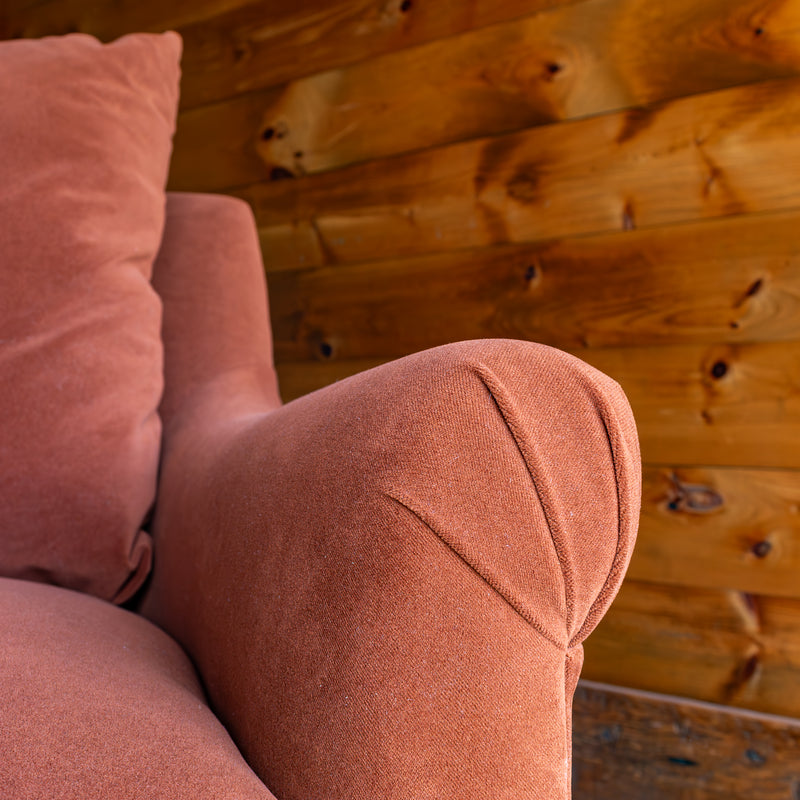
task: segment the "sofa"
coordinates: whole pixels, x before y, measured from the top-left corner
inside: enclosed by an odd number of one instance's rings
[[[0,91],[16,111],[0,123],[0,382],[0,797],[16,800],[47,798],[278,798],[282,800],[446,800],[460,798],[561,800],[570,796],[571,702],[582,664],[582,644],[613,601],[629,561],[636,534],[641,478],[635,424],[618,384],[571,355],[529,341],[489,340],[454,343],[411,355],[282,405],[274,367],[265,276],[253,214],[245,202],[229,197],[165,192],[178,92],[180,39],[171,34],[128,36],[106,46],[84,35],[0,44]]]

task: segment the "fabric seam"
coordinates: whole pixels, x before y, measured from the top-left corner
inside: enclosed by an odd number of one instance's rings
[[[488,586],[519,616],[545,639],[560,651],[564,651],[565,647],[554,639],[543,627],[540,623],[529,615],[516,603],[507,596],[491,577],[486,575],[466,557],[422,516],[419,512],[415,510],[407,499],[396,496],[384,490],[383,495],[395,502],[409,513],[436,537],[439,541]]]

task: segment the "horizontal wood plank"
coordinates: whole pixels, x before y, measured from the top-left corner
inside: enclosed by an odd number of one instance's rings
[[[682,586],[728,589],[754,594],[800,598],[800,471],[649,467],[644,470],[642,508],[638,539],[628,573],[631,579]]]
[[[5,0],[2,6],[0,6],[0,20],[4,16],[10,18],[16,18],[22,13],[36,6],[44,6],[49,0]]]
[[[586,660],[583,675],[588,679],[646,690],[679,695],[766,712],[800,716],[800,695],[796,690],[798,670],[800,666],[800,600],[766,597],[731,591],[665,586],[627,579],[607,615],[585,643]]]
[[[668,464],[800,468],[800,362],[797,342],[739,345],[682,346],[651,348],[621,348],[573,351],[597,368],[618,380],[627,394],[637,420],[644,461],[656,464]]]
[[[261,182],[235,191],[253,204],[262,233],[266,261],[275,267],[306,266],[395,258],[509,242],[529,242],[800,207],[796,186],[800,183],[800,81],[787,79],[726,90],[656,106],[531,129],[520,133],[444,147],[301,178]],[[216,188],[191,166],[200,154],[205,162],[213,158],[213,148],[201,153],[176,145],[172,183],[183,188]],[[229,175],[232,182],[264,177],[265,167],[256,176],[248,168]],[[278,261],[295,252],[298,261]],[[322,261],[310,264],[305,259],[315,254]]]
[[[734,345],[683,346],[586,349],[570,351],[617,380],[625,390],[637,421],[645,463],[664,464],[779,468],[800,469],[800,362],[797,342]],[[335,360],[326,363],[300,362],[277,363],[285,399],[290,399],[376,364],[387,359]],[[336,353],[337,341],[320,338],[320,359]]]
[[[92,34],[106,41],[136,30],[163,30],[175,27],[184,39],[182,106],[188,108],[219,101],[383,54],[560,6],[577,3],[583,0],[474,0],[466,5],[462,0],[439,0],[435,3],[393,0],[309,0],[295,4],[270,0],[172,0],[167,4],[113,0],[51,0],[34,9],[25,8],[24,0],[9,0],[10,35],[33,37],[76,30]]]
[[[259,2],[206,22],[180,29],[186,45],[184,98],[183,105],[189,107],[220,101],[238,94],[277,86],[301,77],[368,60],[414,46],[556,7],[583,3],[587,0],[475,0],[466,5],[462,0],[439,0],[435,3],[395,0],[312,0],[296,5]]]
[[[170,164],[169,188],[181,190],[213,191],[228,184],[232,175],[248,174],[268,177],[271,173],[266,170],[256,151],[257,133],[261,126],[261,112],[245,97],[239,97],[226,104],[224,114],[219,114],[216,106],[202,107],[179,116],[173,143],[173,154]],[[203,141],[200,151],[191,143],[191,138],[200,131]]]
[[[723,706],[686,700],[678,697],[636,691],[582,680],[575,694],[573,710],[573,797],[577,800],[723,800],[753,798],[760,800],[796,800],[800,791],[800,719],[741,711]]]
[[[347,359],[393,357],[456,340],[493,337],[527,339],[563,348],[782,340],[800,340],[800,212],[731,218],[717,221],[516,246],[506,246],[362,264],[268,272],[276,355],[285,362],[317,357],[320,341],[336,342],[335,357]]]
[[[508,23],[476,30],[293,81],[284,88],[275,102],[254,93],[249,101],[263,110],[265,129],[282,133],[259,143],[259,153],[269,168],[282,168],[297,175],[333,169],[356,162],[509,131],[795,74],[800,70],[800,27],[786,27],[786,6],[749,0],[679,0],[655,6],[651,0],[589,0]]]
[[[15,38],[32,38],[76,32],[90,33],[103,41],[109,41],[125,34],[135,32],[159,32],[184,26],[203,20],[211,20],[224,13],[258,2],[265,6],[264,0],[171,0],[167,3],[149,0],[59,0],[3,0],[9,28],[9,36]]]

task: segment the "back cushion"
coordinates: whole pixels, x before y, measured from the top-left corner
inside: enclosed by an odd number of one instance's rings
[[[148,282],[164,225],[166,180],[178,95],[181,38],[172,33],[160,35],[130,35],[106,46],[86,35],[0,42],[0,308],[0,575],[48,582],[122,602],[143,583],[151,563],[151,541],[140,529],[154,498],[160,435],[157,408],[162,388],[162,350],[160,340],[160,301]]]

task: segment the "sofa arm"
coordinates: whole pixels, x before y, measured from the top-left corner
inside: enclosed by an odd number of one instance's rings
[[[612,601],[629,560],[638,518],[640,471],[635,429],[626,400],[617,384],[576,359],[544,346],[512,341],[478,341],[437,348],[355,376],[276,409],[258,401],[246,372],[229,371],[198,393],[205,399],[173,409],[166,440],[155,522],[156,566],[143,611],[181,641],[199,668],[213,706],[258,774],[280,800],[339,800],[481,798],[569,798],[571,700],[581,663],[581,643]]]

